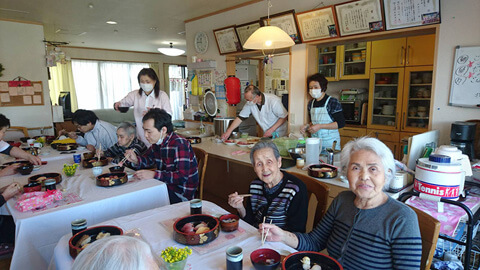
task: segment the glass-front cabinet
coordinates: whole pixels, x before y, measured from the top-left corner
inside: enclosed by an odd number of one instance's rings
[[[360,42],[335,46],[317,45],[317,54],[318,72],[326,77],[328,81],[334,81],[356,79],[368,79],[370,71],[370,64],[371,42]]]
[[[338,72],[337,64],[338,58],[337,60],[338,53],[337,53],[340,46],[317,46],[318,55],[317,59],[318,67],[318,73],[324,75],[328,81],[336,81],[339,79]]]
[[[400,128],[402,105],[402,100],[404,77],[404,68],[387,68],[385,69],[372,69],[370,76],[368,122],[367,124],[369,128],[387,130],[399,130]]]
[[[424,132],[428,130],[430,113],[432,90],[432,77],[433,71],[431,66],[423,66],[421,67],[409,67],[405,68],[405,86],[403,104],[402,120],[402,125],[401,129],[404,131],[419,132]]]

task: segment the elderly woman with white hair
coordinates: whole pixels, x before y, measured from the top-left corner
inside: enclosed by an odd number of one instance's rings
[[[305,228],[307,219],[308,203],[308,196],[306,185],[299,179],[292,175],[280,170],[282,164],[280,154],[278,149],[274,143],[270,141],[259,141],[252,149],[250,154],[251,162],[258,177],[251,182],[250,187],[250,193],[252,196],[248,199],[246,208],[243,204],[244,197],[240,195],[236,192],[229,195],[228,202],[230,206],[237,209],[241,218],[253,226],[258,227],[263,221],[275,224],[281,228],[291,231],[298,232],[305,232]]]
[[[128,149],[134,149],[140,155],[146,152],[147,148],[143,141],[137,138],[136,127],[130,123],[126,122],[122,122],[117,129],[116,134],[117,132],[117,143],[112,146],[104,152],[105,156],[112,159],[112,162],[119,163],[124,157],[125,151]]]
[[[130,236],[110,236],[98,240],[91,244],[84,250],[76,258],[72,267],[73,270],[144,270],[159,269],[154,256],[150,247],[146,242]]]
[[[281,241],[298,250],[320,251],[326,248],[330,256],[339,261],[345,269],[420,269],[422,249],[422,244],[417,217],[414,211],[402,203],[393,199],[383,191],[395,174],[395,166],[392,153],[382,142],[374,138],[362,137],[346,144],[341,154],[341,164],[342,172],[348,179],[350,190],[341,193],[334,199],[325,216],[312,232],[305,234],[288,232],[270,224],[264,224],[263,228],[271,230],[266,241]]]

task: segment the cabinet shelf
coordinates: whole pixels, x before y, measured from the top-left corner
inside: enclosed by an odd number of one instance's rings
[[[429,101],[432,99],[429,97],[427,98],[410,98],[410,100],[415,101]]]
[[[391,118],[395,118],[395,115],[389,115],[377,114],[373,114],[374,117],[384,117]]]
[[[397,100],[397,98],[395,97],[376,97],[373,99],[378,100]]]
[[[375,87],[397,87],[398,84],[375,84]]]
[[[353,51],[366,50],[366,47],[362,47],[360,48],[345,49],[344,51],[346,52]]]
[[[337,52],[335,51],[331,51],[327,52],[319,52],[319,55],[334,54]]]
[[[334,63],[331,63],[327,64],[319,64],[319,66],[333,66],[337,64]]]
[[[344,62],[344,64],[360,64],[365,63],[364,59],[363,61],[358,61]]]
[[[430,118],[428,117],[422,117],[412,116],[408,116],[409,119],[416,119],[423,120],[427,120]]]
[[[433,84],[429,83],[423,83],[419,84],[410,84],[410,86],[430,86]]]

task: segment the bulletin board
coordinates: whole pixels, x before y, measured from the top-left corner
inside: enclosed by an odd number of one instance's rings
[[[455,55],[452,76],[449,105],[465,107],[480,107],[480,46],[462,47],[457,45]]]
[[[0,81],[0,107],[13,106],[33,106],[44,105],[43,86],[41,81],[32,81],[32,86],[9,87],[8,81]]]

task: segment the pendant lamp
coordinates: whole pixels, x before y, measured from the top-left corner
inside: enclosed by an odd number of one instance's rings
[[[290,47],[294,45],[295,43],[289,35],[283,30],[276,26],[270,26],[270,18],[269,20],[270,9],[272,6],[270,0],[268,0],[267,26],[263,26],[258,29],[248,38],[243,47],[246,49],[260,50],[264,51]]]
[[[170,47],[168,48],[158,48],[158,51],[168,56],[177,56],[181,55],[185,53],[185,51],[180,49],[174,48],[173,47],[173,43],[170,43]]]

